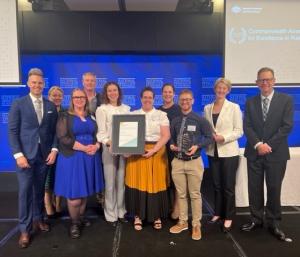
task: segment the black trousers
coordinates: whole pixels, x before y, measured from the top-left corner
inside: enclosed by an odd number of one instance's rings
[[[267,225],[271,227],[278,226],[281,219],[281,203],[280,199],[282,182],[284,177],[287,161],[279,161],[273,162],[267,161],[263,156],[254,161],[247,160],[248,178],[248,182],[249,202],[251,215],[254,222],[259,223],[263,223],[264,211],[264,177],[266,181],[267,194],[266,211],[266,219]]]
[[[231,220],[235,213],[235,189],[236,173],[239,163],[239,156],[227,157],[212,157],[208,156],[209,163],[212,174],[213,182],[215,197],[215,215],[220,216],[225,219]]]

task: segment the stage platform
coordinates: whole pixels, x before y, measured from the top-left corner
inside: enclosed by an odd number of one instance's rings
[[[292,243],[283,242],[279,241],[269,234],[266,228],[251,232],[243,232],[239,230],[240,225],[248,221],[249,217],[248,208],[237,208],[237,211],[232,231],[227,234],[221,233],[220,224],[213,225],[206,223],[212,214],[213,204],[212,191],[210,173],[206,171],[204,177],[202,189],[203,198],[202,241],[192,241],[189,230],[176,235],[169,234],[169,228],[175,223],[170,220],[163,221],[163,230],[155,231],[150,224],[145,225],[142,231],[138,232],[133,229],[132,223],[123,224],[119,223],[115,228],[104,221],[103,212],[97,205],[94,197],[89,198],[87,214],[92,222],[92,226],[84,229],[80,239],[71,239],[68,235],[69,218],[66,213],[62,218],[49,221],[52,228],[51,232],[36,234],[29,248],[25,249],[19,249],[17,243],[19,233],[17,227],[17,182],[15,173],[0,173],[0,257],[7,257],[107,257],[166,257],[171,256],[196,257],[200,256],[207,257],[239,257],[279,257],[283,256],[294,257],[300,257],[300,208],[296,206],[283,207],[283,219],[281,227],[288,237],[292,238]]]

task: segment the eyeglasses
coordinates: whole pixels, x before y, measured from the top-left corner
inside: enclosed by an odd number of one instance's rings
[[[184,99],[179,99],[180,102],[190,102],[194,99],[190,98],[182,98]]]
[[[79,99],[82,100],[87,98],[84,96],[73,96],[72,99]]]
[[[257,83],[263,83],[267,82],[268,83],[273,81],[275,79],[273,78],[267,78],[265,79],[257,79]]]

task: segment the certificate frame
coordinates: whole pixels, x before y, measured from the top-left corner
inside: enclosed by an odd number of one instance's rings
[[[144,146],[145,147],[145,114],[117,114],[112,116],[112,154],[145,154]],[[127,138],[132,142],[131,145],[125,143]],[[130,129],[130,134],[129,132],[128,128]]]

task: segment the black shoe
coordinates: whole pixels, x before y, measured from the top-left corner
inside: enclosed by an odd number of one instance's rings
[[[122,223],[128,223],[128,220],[124,217],[122,218],[117,219]]]
[[[72,223],[70,229],[70,235],[72,239],[76,239],[80,237],[81,235],[80,231],[80,227],[79,224],[75,223]]]
[[[277,227],[269,227],[268,229],[271,234],[275,236],[278,240],[283,241],[285,241],[286,237],[283,231],[281,230]]]
[[[114,227],[118,226],[117,225],[117,221],[107,221],[107,223]]]
[[[224,225],[223,223],[222,230],[225,234],[226,233],[230,232],[232,228],[233,224],[231,222],[231,225],[227,227],[225,226]]]
[[[211,219],[206,222],[209,224],[213,224],[220,223],[218,222],[222,219],[220,218],[215,219],[217,220],[213,220]]]
[[[261,224],[253,222],[248,222],[250,223],[247,223],[241,226],[241,230],[244,231],[248,232],[251,231],[252,231],[258,228],[262,228],[263,226],[262,222]]]
[[[81,217],[80,220],[80,226],[83,227],[90,227],[91,226],[91,222],[86,218],[85,217]]]

